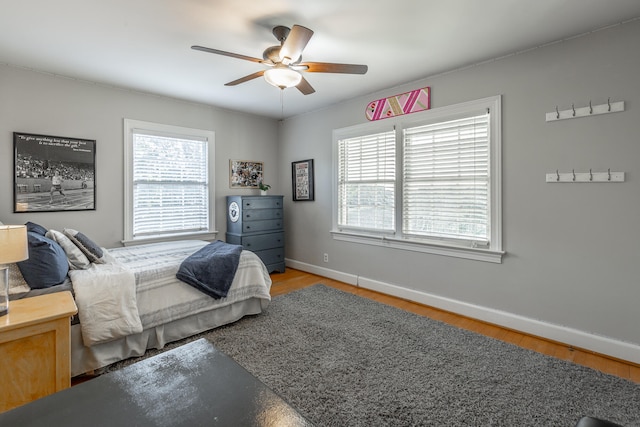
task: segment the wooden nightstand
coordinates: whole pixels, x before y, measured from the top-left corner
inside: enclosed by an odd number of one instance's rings
[[[9,314],[0,317],[0,383],[0,413],[42,397],[70,387],[70,317],[77,313],[77,308],[71,293],[67,291],[17,300],[9,302]]]

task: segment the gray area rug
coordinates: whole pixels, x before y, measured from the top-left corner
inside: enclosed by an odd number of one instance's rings
[[[584,415],[607,419],[626,426],[640,426],[640,385],[584,367],[550,357],[322,285],[316,285],[286,295],[275,297],[266,312],[167,346],[162,352],[201,337],[206,338],[289,402],[317,426],[573,426]],[[108,371],[135,362],[138,358],[112,365]],[[149,351],[144,357],[154,355],[159,351]]]

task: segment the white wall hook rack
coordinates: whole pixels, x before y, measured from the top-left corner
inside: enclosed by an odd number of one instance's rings
[[[588,106],[580,107],[576,108],[572,103],[572,109],[562,110],[558,110],[558,106],[554,111],[546,113],[546,121],[548,122],[582,117],[586,117],[624,111],[625,109],[624,101],[612,102],[608,100],[606,104],[594,105],[590,102]]]
[[[591,170],[588,172],[577,172],[573,171],[569,172],[555,172],[546,174],[546,183],[604,183],[625,182],[625,172],[612,172],[609,170],[605,172],[592,172]]]

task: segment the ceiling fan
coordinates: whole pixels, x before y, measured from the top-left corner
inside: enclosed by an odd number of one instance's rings
[[[193,49],[259,63],[269,67],[265,70],[261,70],[225,84],[227,86],[234,86],[254,79],[263,76],[267,82],[282,89],[296,86],[299,91],[305,95],[313,94],[315,90],[303,76],[300,72],[338,73],[347,74],[365,74],[368,69],[367,65],[329,63],[321,62],[302,62],[301,54],[312,36],[314,31],[299,25],[295,25],[290,29],[284,26],[275,26],[272,31],[276,39],[280,42],[280,46],[270,46],[263,53],[263,59],[256,58],[243,55],[195,45],[191,47]]]

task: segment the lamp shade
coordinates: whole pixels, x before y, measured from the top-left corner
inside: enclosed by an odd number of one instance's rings
[[[302,75],[298,72],[287,67],[279,63],[276,67],[266,70],[264,74],[264,78],[268,83],[281,89],[293,87],[299,84],[302,79]]]
[[[29,255],[28,251],[27,228],[23,225],[0,225],[0,264],[7,264],[25,260]]]

